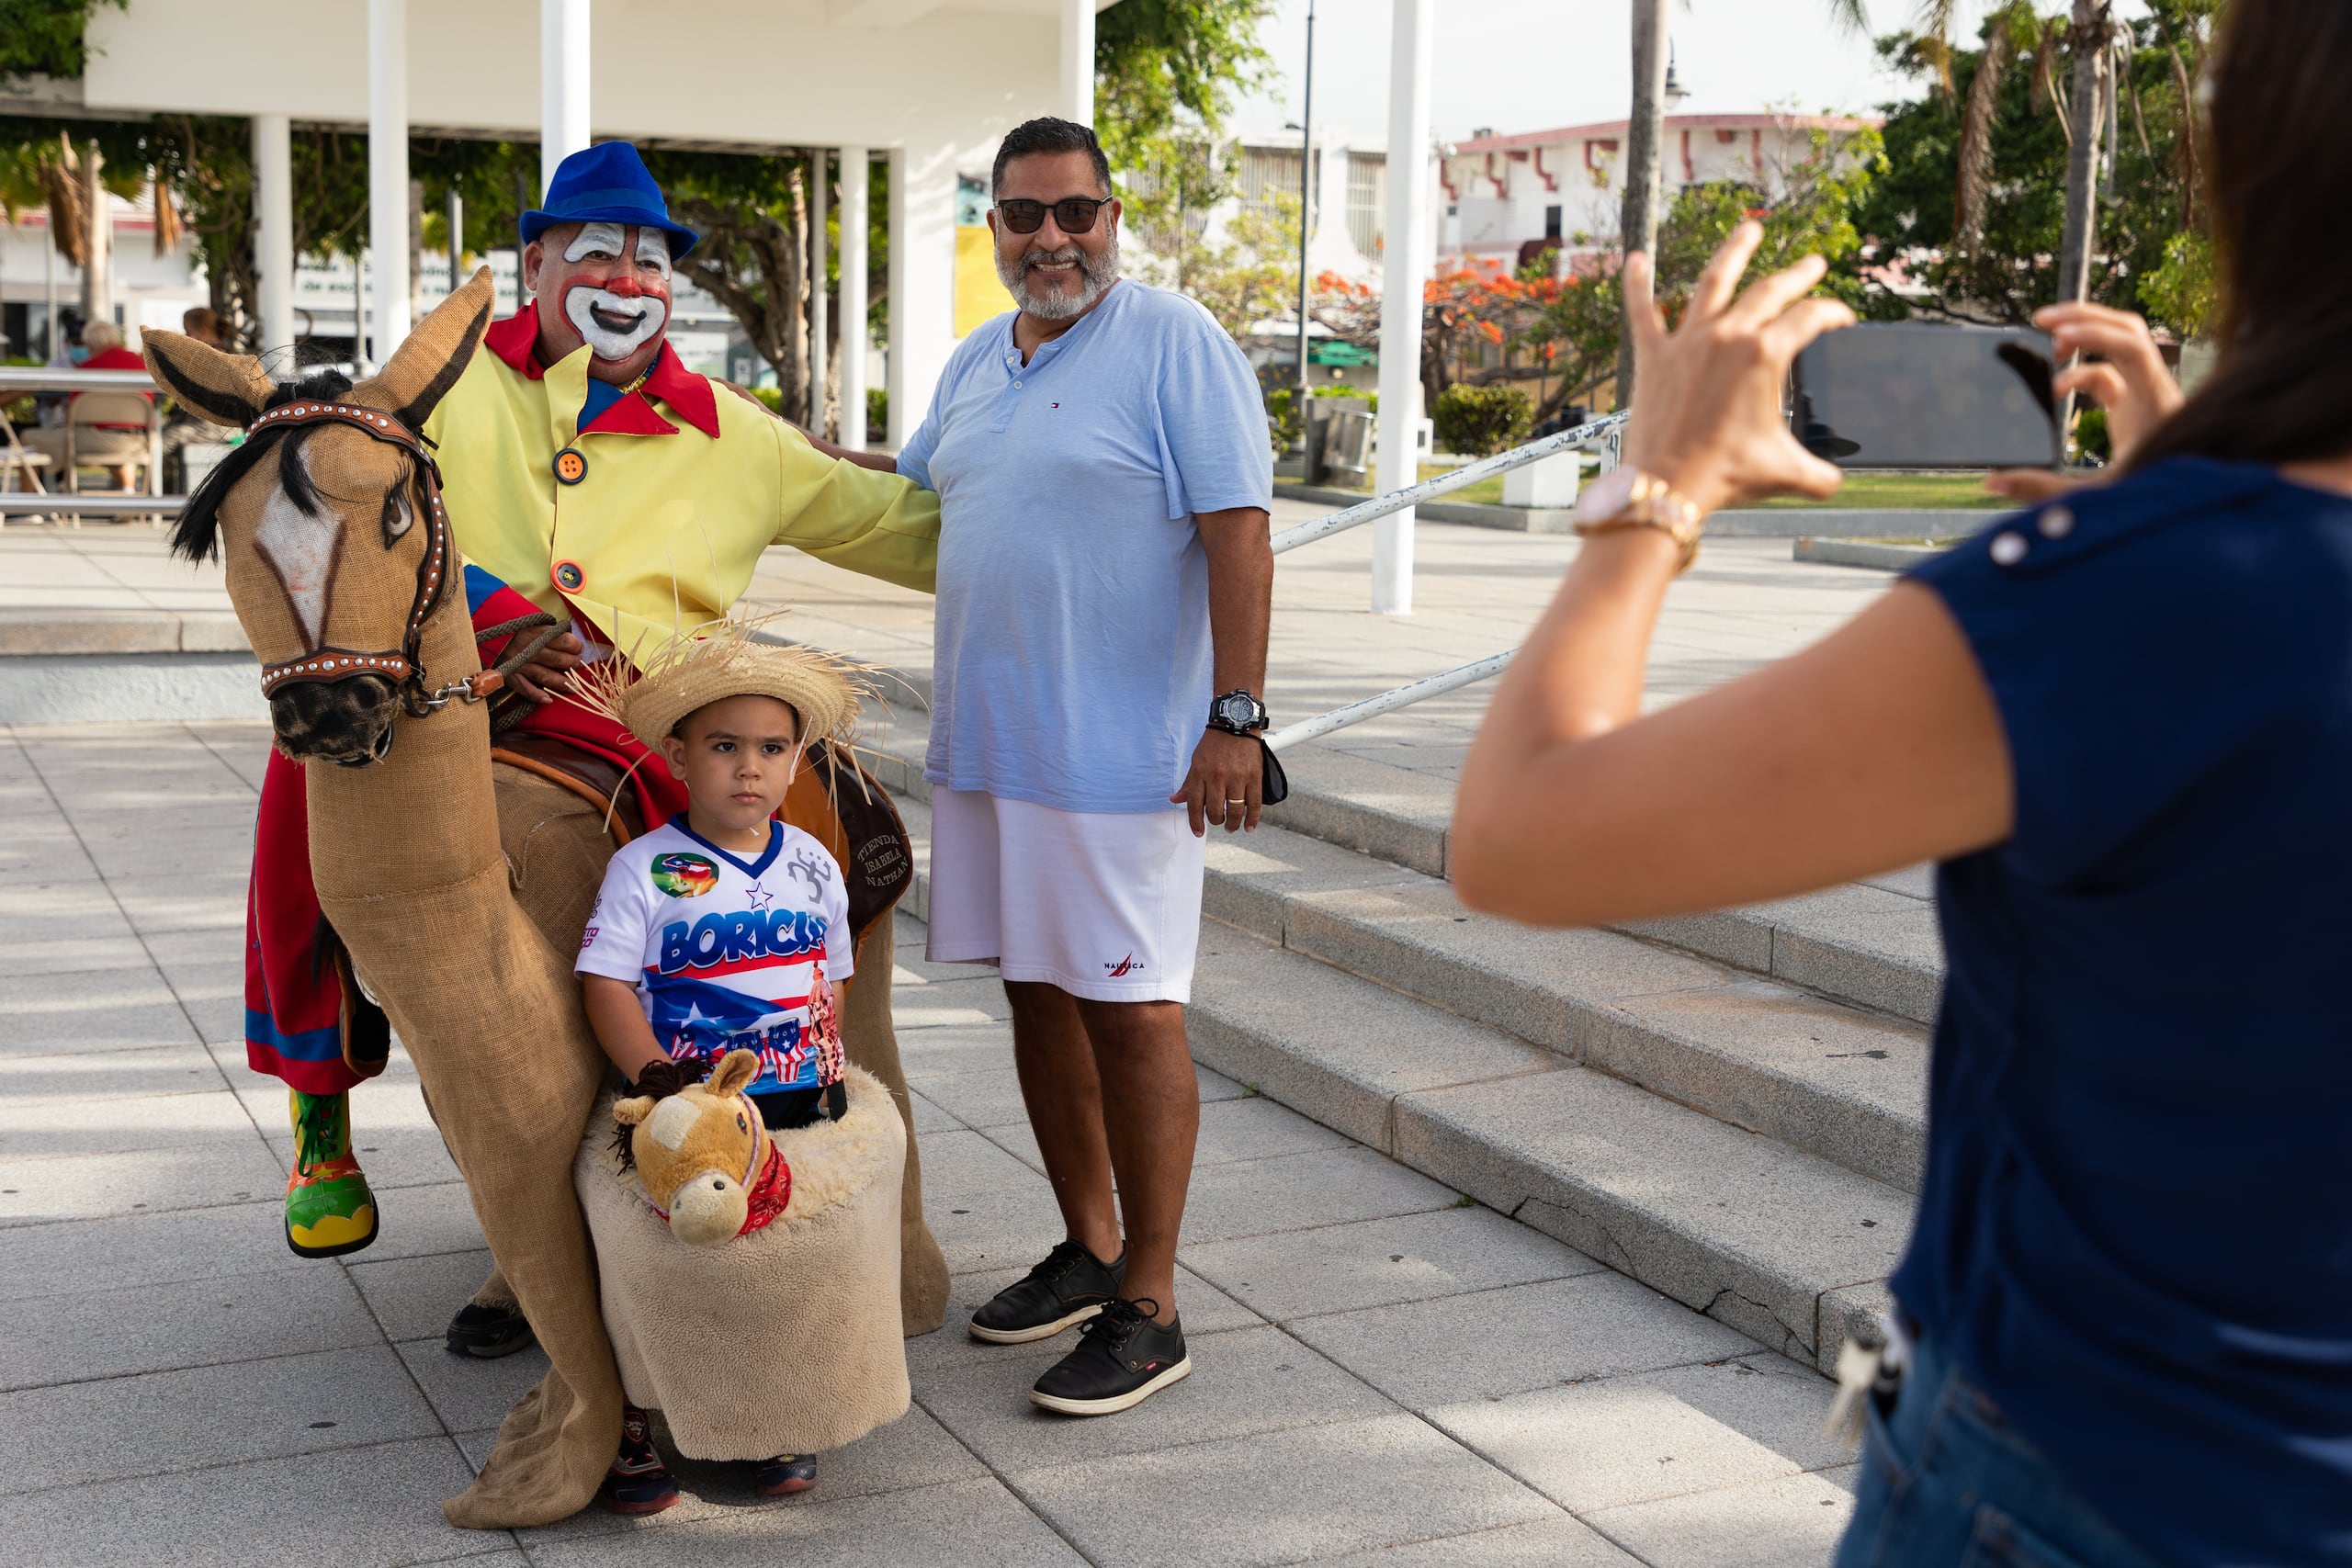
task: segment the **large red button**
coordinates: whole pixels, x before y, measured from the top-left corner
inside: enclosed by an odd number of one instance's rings
[[[558,588],[567,593],[577,592],[584,583],[584,572],[578,563],[566,559],[554,562],[550,579]]]

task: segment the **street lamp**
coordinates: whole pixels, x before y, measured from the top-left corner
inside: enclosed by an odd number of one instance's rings
[[[1312,93],[1315,0],[1308,0],[1306,18],[1306,48],[1304,78],[1304,101],[1301,119],[1302,149],[1301,201],[1299,246],[1297,364],[1299,405],[1296,412],[1303,443],[1306,435],[1309,386],[1308,243],[1312,206],[1313,163],[1312,158]]]

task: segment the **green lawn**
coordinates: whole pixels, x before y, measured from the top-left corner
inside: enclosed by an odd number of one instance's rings
[[[1849,475],[1838,493],[1826,501],[1790,497],[1761,502],[1762,507],[1886,510],[1944,509],[1998,509],[2016,504],[1983,491],[1981,473],[1892,473],[1859,472]],[[1449,493],[1442,499],[1449,502],[1501,505],[1503,479],[1498,476]],[[1419,476],[1425,480],[1453,470],[1423,465]]]
[[[1838,493],[1825,502],[1802,498],[1781,498],[1759,503],[1765,508],[1904,509],[1998,509],[2015,506],[2015,502],[1984,491],[1982,473],[1856,472],[1849,474]]]

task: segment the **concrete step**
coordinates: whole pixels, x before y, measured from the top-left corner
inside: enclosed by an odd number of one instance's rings
[[[1198,1060],[1791,1356],[1830,1372],[1841,1341],[1884,1303],[1883,1279],[1900,1257],[1913,1207],[1906,1192],[1573,1063],[1555,1054],[1236,931],[1209,924],[1187,1023]]]
[[[1740,1106],[1793,1128],[1857,1117],[1859,1096],[1824,1116],[1836,1093],[1825,1088],[1809,1109],[1801,1079],[1771,1071],[1770,1052],[1742,1053],[1738,1015],[1708,1004],[1707,987],[1617,998],[1630,1009],[1553,990],[1548,1001],[1560,1015],[1583,1013],[1600,1044],[1588,1066],[1567,1051],[1408,994],[1391,972],[1378,981],[1334,964],[1310,921],[1299,921],[1300,947],[1242,928],[1286,906],[1330,905],[1329,897],[1269,886],[1270,875],[1335,880],[1340,850],[1264,829],[1260,848],[1215,847],[1208,918],[1188,1025],[1195,1058],[1273,1099],[1825,1371],[1853,1325],[1883,1306],[1883,1280],[1901,1252],[1912,1204],[1905,1190],[1723,1118]],[[1698,963],[1606,933],[1524,933],[1576,935],[1615,947],[1629,967],[1579,966],[1597,987],[1719,976]],[[1713,1101],[1703,1110],[1614,1074],[1627,1067],[1680,1080]],[[1510,995],[1495,971],[1464,965],[1456,978],[1484,1004]],[[1840,1069],[1870,1089],[1894,1084],[1893,1052],[1875,1063],[1858,1057]],[[1654,1026],[1642,1018],[1645,1003],[1690,1004],[1700,1025]],[[1527,987],[1516,998],[1519,1018],[1539,1032],[1546,998]],[[1383,886],[1379,895],[1449,890],[1427,878]],[[926,807],[903,801],[911,832],[928,840]],[[910,903],[928,914],[928,881],[920,876]],[[1280,871],[1266,848],[1304,851]],[[1436,975],[1443,959],[1398,951]],[[1887,1120],[1916,1148],[1917,1127]]]
[[[1906,1191],[1916,1186],[1924,1144],[1925,1039],[1917,1026],[1606,931],[1537,931],[1463,910],[1447,884],[1278,829],[1261,829],[1249,840],[1214,839],[1204,909],[1212,919],[1704,1112],[1716,1119],[1771,1137]]]
[[[1750,908],[1629,924],[1616,930],[1916,1023],[1932,1022],[1942,980],[1943,960],[1928,867],[1919,867],[1846,886]],[[1453,785],[1446,777],[1326,747],[1310,746],[1285,756],[1292,795],[1265,817],[1274,826],[1439,879],[1445,878]],[[927,798],[922,767],[929,720],[919,709],[893,706],[865,742],[883,783],[896,794]]]
[[[1926,1040],[1918,1028],[1607,931],[1537,931],[1462,910],[1447,884],[1278,829],[1262,828],[1246,840],[1213,835],[1204,907],[1206,917],[1393,993],[1513,1037],[1561,1062],[1591,1068],[1747,1131],[1764,1134],[1902,1191],[1915,1190],[1923,1152]],[[903,801],[910,829],[927,847],[928,808]],[[918,877],[916,913],[928,916],[927,880]]]

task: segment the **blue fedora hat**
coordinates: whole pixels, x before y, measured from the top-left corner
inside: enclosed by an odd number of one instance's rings
[[[658,228],[667,232],[673,260],[685,256],[698,241],[698,234],[670,218],[663,194],[646,168],[635,145],[623,140],[600,143],[565,157],[549,184],[543,208],[521,215],[520,237],[526,246],[556,224],[596,220]]]

